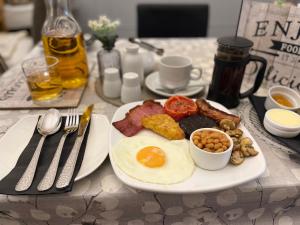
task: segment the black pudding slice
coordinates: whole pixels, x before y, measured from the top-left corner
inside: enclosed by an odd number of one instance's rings
[[[186,117],[179,121],[179,124],[180,126],[183,130],[185,134],[186,139],[189,139],[192,132],[198,129],[203,128],[209,128],[216,127],[217,125],[215,121],[207,117],[199,115],[196,115],[198,114],[187,117]]]

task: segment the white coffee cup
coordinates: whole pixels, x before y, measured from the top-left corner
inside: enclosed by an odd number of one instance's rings
[[[200,68],[195,67],[192,65],[192,61],[188,57],[180,56],[166,56],[161,58],[159,62],[159,80],[161,84],[164,88],[171,89],[185,88],[188,84],[191,79],[193,80],[197,80],[201,78],[202,74],[202,69]],[[198,70],[199,72],[197,73],[193,73],[193,70]]]

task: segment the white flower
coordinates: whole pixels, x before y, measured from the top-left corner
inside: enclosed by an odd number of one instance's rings
[[[97,37],[98,36],[102,36],[115,35],[117,27],[120,25],[120,21],[118,20],[112,21],[105,15],[100,15],[98,20],[90,20],[88,21],[88,25]]]
[[[116,20],[112,22],[113,27],[118,27],[120,25],[120,21],[118,20]]]
[[[101,16],[100,14],[99,19],[99,23],[102,24],[100,23],[104,24],[108,24],[111,23],[110,19],[105,15]]]

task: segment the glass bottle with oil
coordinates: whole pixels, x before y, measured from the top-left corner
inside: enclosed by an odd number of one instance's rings
[[[47,16],[42,29],[42,38],[44,50],[46,56],[54,56],[58,58],[59,62],[57,67],[57,71],[62,79],[62,84],[64,88],[68,89],[82,87],[87,83],[88,75],[88,68],[86,54],[82,32],[80,27],[72,15],[70,8],[69,0],[45,0],[47,11]]]

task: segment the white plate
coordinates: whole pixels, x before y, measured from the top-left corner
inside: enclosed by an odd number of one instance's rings
[[[157,94],[165,97],[169,97],[175,94],[177,95],[188,96],[192,96],[200,92],[204,89],[204,85],[206,85],[200,80],[191,80],[188,85],[188,86],[193,85],[200,85],[197,87],[188,87],[185,89],[177,92],[173,94],[168,93],[163,91],[164,90],[156,90],[159,89],[163,89],[159,81],[159,73],[157,72],[153,72],[146,77],[145,81],[145,85],[148,89]]]
[[[139,189],[150,191],[166,193],[195,193],[216,191],[236,186],[254,179],[260,176],[265,171],[266,165],[264,156],[260,148],[248,130],[241,123],[240,128],[244,131],[244,135],[252,139],[254,147],[260,153],[256,156],[247,158],[240,166],[234,166],[229,164],[223,169],[215,171],[209,171],[197,167],[191,177],[180,183],[170,185],[166,185],[147,183],[137,180],[127,175],[117,166],[112,157],[112,150],[114,145],[121,139],[125,137],[125,136],[112,126],[110,132],[110,147],[109,154],[112,166],[115,173],[120,180],[129,186]],[[121,106],[115,113],[113,117],[112,122],[120,120],[124,118],[126,113],[132,108],[137,105],[142,104],[142,102],[134,102]],[[210,101],[211,105],[226,112],[230,111],[218,103],[212,102]],[[136,135],[157,135],[152,132],[147,130],[143,130]],[[163,103],[166,100],[158,100]]]
[[[4,178],[15,166],[18,159],[24,149],[27,145],[31,138],[37,123],[38,115],[30,115],[32,116],[27,116],[21,119],[14,125],[10,128],[0,140],[0,146],[5,146],[5,148],[0,148],[0,180]],[[92,114],[91,121],[90,130],[88,138],[84,157],[82,163],[81,167],[75,179],[77,181],[85,177],[90,174],[94,171],[100,166],[107,156],[109,147],[109,121],[105,116],[97,114]]]

